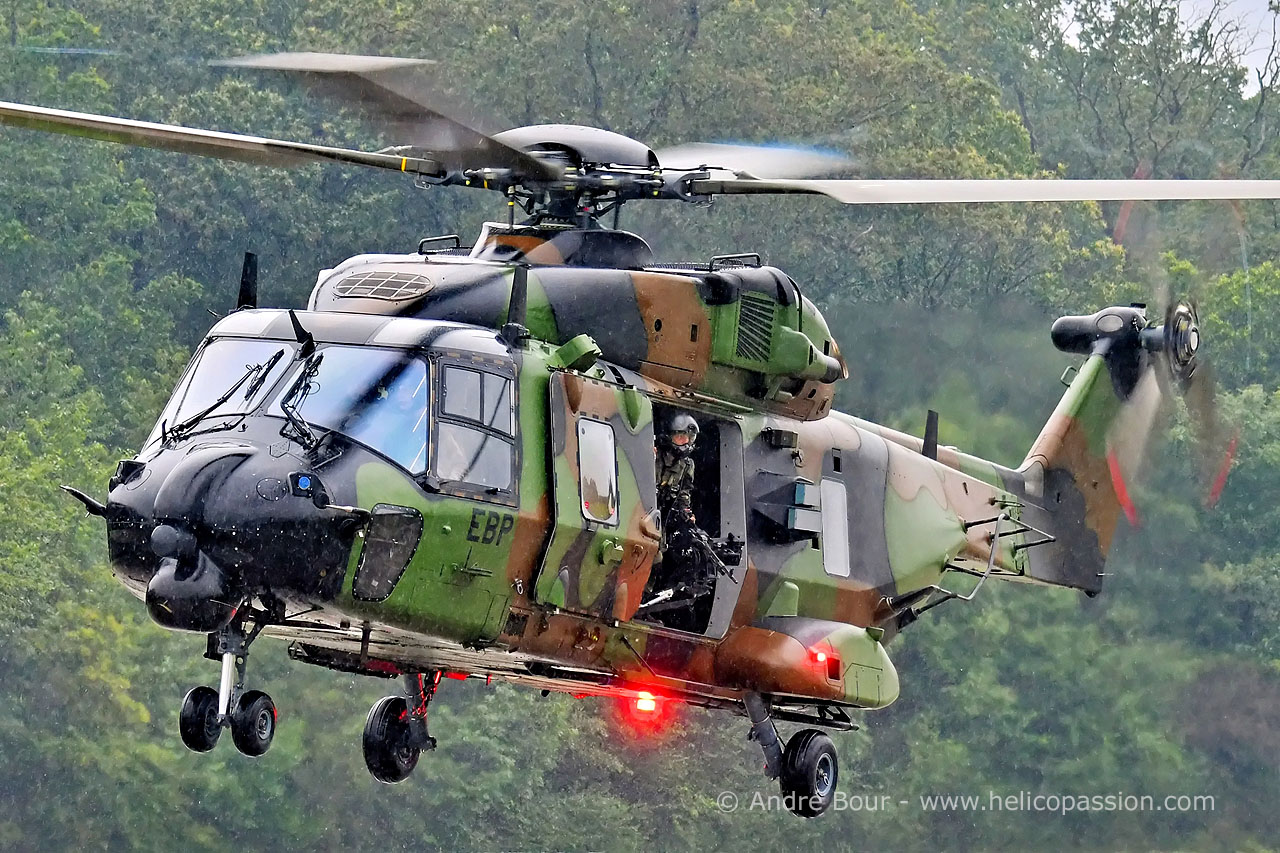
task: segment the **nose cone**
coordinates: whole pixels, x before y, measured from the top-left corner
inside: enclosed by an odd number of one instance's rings
[[[113,487],[108,509],[113,564],[129,585],[142,592],[153,620],[169,629],[208,633],[225,626],[247,599],[268,593],[287,600],[320,602],[332,599],[340,591],[356,529],[350,518],[320,505],[314,494],[327,495],[324,483],[295,456],[274,456],[264,448],[239,441],[165,450],[147,463],[147,475]],[[291,480],[308,482],[307,494],[297,494],[289,487]]]

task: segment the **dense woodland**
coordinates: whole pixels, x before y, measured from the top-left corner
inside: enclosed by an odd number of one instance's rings
[[[1241,451],[1219,507],[1207,513],[1185,420],[1176,415],[1140,489],[1141,527],[1123,532],[1104,596],[1004,585],[932,612],[890,646],[903,680],[902,699],[838,740],[844,792],[893,798],[886,810],[831,813],[815,821],[745,808],[752,792],[772,793],[742,718],[691,710],[663,737],[632,737],[605,702],[450,681],[433,707],[432,729],[442,744],[402,786],[380,786],[364,770],[358,740],[369,704],[393,685],[292,664],[278,643],[256,645],[250,674],[281,706],[280,731],[268,756],[249,761],[226,744],[207,756],[186,752],[177,738],[177,707],[188,686],[217,680],[200,638],[163,632],[110,576],[101,526],[57,490],[65,482],[101,495],[114,461],[132,455],[214,313],[231,308],[243,250],[261,254],[264,305],[301,305],[318,271],[358,251],[408,251],[426,233],[471,233],[503,212],[498,199],[459,190],[416,190],[401,178],[325,166],[276,171],[5,129],[0,145],[0,849],[481,849],[1274,850],[1280,838],[1280,293],[1280,207],[1273,203],[848,209],[822,199],[722,200],[709,210],[632,205],[622,218],[671,260],[754,249],[792,273],[828,313],[853,371],[840,396],[842,409],[915,432],[929,406],[942,412],[942,441],[1016,464],[1053,406],[1068,358],[1053,351],[1046,332],[1052,317],[1172,292],[1199,298],[1225,410],[1241,428]],[[802,141],[851,154],[861,175],[892,177],[1280,177],[1280,52],[1246,68],[1241,56],[1252,30],[1216,7],[1205,21],[1181,22],[1175,0],[810,0],[524,0],[168,0],[5,0],[0,6],[0,99],[304,140],[380,148],[363,118],[278,79],[208,68],[205,59],[263,51],[322,50],[432,57],[441,95],[513,125],[546,121],[596,124],[661,145],[691,140]],[[1211,794],[1213,810],[1073,813],[926,810],[922,794]],[[725,815],[714,800],[725,789],[739,793],[744,808]]]

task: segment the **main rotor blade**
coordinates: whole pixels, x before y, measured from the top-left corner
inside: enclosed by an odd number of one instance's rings
[[[695,178],[687,181],[687,192],[694,195],[739,194],[821,194],[846,204],[880,205],[1144,200],[1220,200],[1280,198],[1280,180],[1167,180],[979,179],[903,180],[720,180]]]
[[[847,171],[855,164],[852,160],[840,154],[799,147],[705,143],[689,143],[655,151],[663,170],[687,172],[702,168],[742,173],[758,179],[782,179],[805,178]]]
[[[310,73],[338,73],[367,74],[405,69],[421,68],[436,64],[434,60],[425,59],[311,52],[284,52],[285,53],[251,55],[215,61],[211,63],[216,66],[237,67]]]
[[[0,102],[0,124],[118,143],[276,167],[294,167],[313,162],[340,163],[434,175],[443,173],[443,165],[431,159],[399,156],[170,125],[5,102]]]
[[[359,105],[396,140],[430,152],[431,157],[451,170],[487,169],[511,169],[522,175],[547,179],[560,176],[557,167],[501,142],[474,126],[474,122],[446,114],[438,104],[430,105],[422,98],[428,81],[412,76],[414,72],[435,64],[432,60],[319,53],[282,53],[250,56],[220,61],[212,64],[230,67],[278,71],[300,75],[303,80],[322,94]]]

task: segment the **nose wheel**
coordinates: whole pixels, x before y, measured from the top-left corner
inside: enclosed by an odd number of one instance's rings
[[[258,690],[244,691],[244,685],[249,645],[261,630],[262,624],[255,625],[251,632],[245,631],[243,622],[237,621],[210,636],[207,656],[220,661],[222,666],[218,690],[203,685],[192,688],[183,700],[179,718],[180,737],[185,746],[195,752],[209,752],[215,747],[224,728],[230,728],[235,747],[246,756],[257,757],[267,753],[274,737],[278,713],[273,701],[266,693]]]
[[[441,672],[403,675],[403,695],[384,697],[373,705],[367,718],[363,736],[363,751],[366,765],[371,775],[380,782],[391,784],[403,781],[414,771],[422,751],[436,748],[436,740],[429,735],[427,727],[427,708],[439,685]]]
[[[201,753],[210,751],[216,746],[222,731],[218,718],[218,692],[210,687],[201,685],[193,688],[188,692],[182,703],[179,720],[180,736],[185,746],[192,751]]]
[[[265,754],[270,747],[276,729],[277,711],[272,699],[263,691],[248,691],[240,696],[235,708],[231,715],[230,725],[234,744],[239,751],[246,756],[255,757]]]

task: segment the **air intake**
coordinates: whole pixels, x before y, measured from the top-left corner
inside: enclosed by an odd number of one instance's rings
[[[771,355],[776,302],[767,295],[754,292],[745,292],[741,294],[737,334],[736,353],[739,358],[762,362],[767,362]]]
[[[432,281],[425,276],[413,273],[401,273],[381,271],[369,271],[348,276],[335,286],[334,291],[337,296],[348,298],[371,298],[392,301],[400,301],[421,296],[428,292],[432,286]]]

